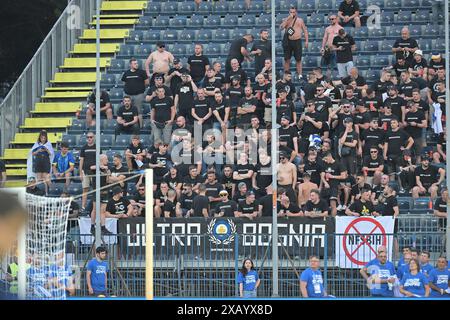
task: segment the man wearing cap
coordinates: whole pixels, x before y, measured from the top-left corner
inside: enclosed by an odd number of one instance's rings
[[[169,87],[164,84],[164,78],[163,74],[154,74],[154,85],[150,86],[146,94],[146,99],[145,97],[146,102],[151,102],[151,100],[157,96],[156,92],[158,88],[163,88],[165,93],[165,96],[168,97],[173,98],[173,93]]]
[[[252,220],[258,216],[258,205],[255,200],[256,199],[255,195],[253,191],[247,191],[245,195],[245,200],[239,202],[238,207],[238,209],[235,216],[238,218],[247,218],[251,220]]]
[[[401,31],[401,38],[397,39],[394,44],[392,50],[393,53],[396,54],[396,57],[403,57],[408,65],[413,62],[413,53],[419,48],[418,44],[416,40],[410,37],[409,27],[403,27]]]
[[[235,76],[239,76],[241,86],[245,86],[250,85],[251,83],[250,79],[247,78],[247,76],[246,72],[242,69],[238,60],[239,59],[232,59],[230,63],[231,65],[230,70],[226,71],[225,78],[225,87],[228,89],[232,80],[231,79]]]
[[[147,75],[144,70],[140,69],[138,62],[135,58],[131,58],[129,62],[130,69],[124,72],[121,79],[125,84],[124,89],[124,94],[130,96],[131,100],[131,104],[136,107],[139,115],[139,122],[141,128],[143,124],[142,117],[142,105],[145,99],[145,87],[149,85],[149,80]]]
[[[219,193],[219,194],[221,201],[217,203],[214,209],[214,217],[236,217],[238,214],[238,208],[237,203],[233,200],[229,200],[228,195],[229,195],[227,191],[222,189]]]
[[[440,184],[444,181],[445,177],[445,169],[430,165],[431,159],[427,156],[423,156],[421,160],[421,165],[417,166],[415,170],[416,186],[412,190],[412,197],[417,199],[421,195],[428,193],[431,195],[431,199],[433,200],[437,197],[437,193]]]
[[[422,50],[417,49],[414,53],[413,58],[414,56],[414,59],[409,67],[409,71],[412,76],[416,78],[421,78],[427,81],[428,81],[428,65],[427,61],[423,58],[423,54]]]
[[[441,69],[445,69],[445,60],[440,53],[433,53],[431,56],[429,64],[429,72],[430,78],[434,77],[436,74],[437,70]]]
[[[151,53],[147,59],[145,63],[145,67],[147,75],[150,79],[151,74],[150,71],[150,64],[152,64],[152,73],[153,75],[150,81],[150,85],[153,85],[154,79],[155,74],[161,74],[165,75],[169,72],[170,66],[174,60],[174,56],[169,52],[165,50],[165,44],[159,41],[156,45],[156,50]]]
[[[182,76],[185,72],[188,76],[189,74],[189,70],[183,66],[183,65],[180,59],[176,58],[174,58],[173,62],[173,66],[169,71],[166,77],[166,81],[170,83],[169,87],[174,94],[176,93],[177,89],[182,82]]]
[[[112,191],[113,196],[108,202],[106,206],[105,214],[105,218],[125,218],[132,217],[134,211],[132,206],[128,199],[124,198],[122,188],[119,186],[115,186]]]
[[[338,71],[339,76],[341,79],[347,77],[350,73],[351,68],[353,68],[353,54],[352,52],[356,50],[356,45],[353,37],[347,34],[344,29],[340,29],[337,36],[333,39],[332,46],[332,50],[336,52],[336,59]]]
[[[208,58],[203,53],[203,44],[197,43],[194,48],[194,54],[188,57],[187,64],[188,62],[188,69],[190,70],[190,74],[194,82],[198,87],[205,76],[207,71],[210,67],[210,63]]]
[[[192,125],[193,121],[191,113],[191,109],[193,105],[194,101],[194,95],[198,90],[198,88],[187,71],[183,71],[180,76],[181,76],[181,81],[176,88],[174,92],[175,96],[174,100],[174,104],[178,116],[182,116]]]
[[[296,202],[297,198],[294,190],[296,186],[297,180],[297,169],[295,165],[289,161],[288,155],[283,151],[281,151],[279,157],[280,162],[278,163],[277,170],[277,178],[278,186],[284,188],[286,191],[286,193],[292,203]]]
[[[41,188],[38,187],[36,183],[36,178],[32,176],[33,177],[29,177],[27,186],[26,187],[26,191],[27,193],[39,196],[45,196],[45,191]]]

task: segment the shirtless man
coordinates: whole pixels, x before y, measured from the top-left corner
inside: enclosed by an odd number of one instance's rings
[[[151,72],[150,74],[150,64],[152,64],[152,71],[153,75],[151,78],[150,85],[154,85],[154,74],[164,74],[164,79],[167,79],[167,75],[171,64],[173,64],[174,56],[169,52],[165,50],[165,44],[162,42],[157,42],[156,47],[157,45],[157,49],[150,54],[145,63],[145,67],[147,75],[150,79]]]
[[[331,50],[334,37],[338,35],[338,31],[343,28],[338,22],[337,15],[333,14],[329,16],[330,25],[325,29],[324,35],[322,40],[321,55],[323,56],[325,52],[325,48]],[[330,77],[331,71],[335,69],[336,63],[336,54],[334,50],[330,52],[331,56],[328,62],[330,63],[323,65],[327,67],[327,77]]]
[[[307,173],[303,173],[303,178],[304,182],[298,185],[298,203],[300,207],[304,206],[309,199],[310,197],[311,190],[318,189],[318,185],[310,181],[310,175]]]
[[[296,203],[296,195],[294,190],[297,180],[297,169],[295,165],[289,161],[288,157],[286,153],[282,151],[279,158],[281,162],[278,164],[277,173],[278,186],[283,188],[286,190],[286,194],[289,198],[292,203]]]
[[[283,21],[280,25],[280,29],[285,29],[285,33],[287,34],[287,39],[283,40],[284,58],[284,70],[286,71],[290,70],[290,61],[293,54],[296,61],[296,68],[299,79],[302,79],[302,65],[301,61],[302,57],[302,32],[305,37],[305,48],[308,48],[308,32],[305,24],[302,18],[299,18],[297,14],[297,9],[293,6],[291,6],[289,12],[289,16],[283,20]]]

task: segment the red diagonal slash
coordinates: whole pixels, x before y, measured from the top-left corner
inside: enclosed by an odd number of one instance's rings
[[[362,245],[367,244],[367,245],[375,254],[377,253],[373,248],[368,242],[367,240],[370,235],[374,233],[377,228],[378,230],[378,226],[375,226],[370,233],[366,236],[361,235],[361,234],[357,228],[354,225],[351,227],[355,230],[357,234],[361,236],[362,241],[351,254],[351,256],[355,256],[354,255]]]

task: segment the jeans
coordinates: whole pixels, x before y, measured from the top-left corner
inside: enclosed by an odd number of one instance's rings
[[[151,122],[151,128],[153,139],[154,143],[155,142],[162,139],[164,143],[170,144],[171,140],[171,136],[173,125],[171,124],[165,124],[164,127],[160,128],[162,124]]]
[[[143,103],[145,99],[145,93],[140,93],[142,94],[134,95],[130,95],[132,103],[132,105],[136,107],[139,115],[142,115],[142,109]]]
[[[257,296],[256,290],[252,290],[254,291],[243,291],[243,298],[256,298]]]
[[[338,73],[338,74],[340,78],[344,78],[348,76],[350,73],[351,67],[352,69],[354,65],[352,60],[348,62],[344,63],[337,63]]]

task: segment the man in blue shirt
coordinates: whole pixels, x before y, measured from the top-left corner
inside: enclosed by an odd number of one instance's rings
[[[445,257],[439,257],[437,263],[437,267],[430,272],[429,277],[429,283],[431,291],[429,296],[435,298],[440,298],[444,297],[446,298],[450,298],[449,289],[450,270],[447,267],[447,261]]]
[[[92,295],[99,296],[101,295],[106,296],[107,288],[107,275],[109,271],[108,261],[105,261],[107,256],[107,252],[106,248],[102,247],[98,247],[96,250],[96,257],[89,262],[87,266],[87,274],[86,276],[89,294]]]
[[[429,262],[430,258],[430,254],[429,252],[424,250],[424,251],[421,252],[420,257],[420,271],[426,275],[427,277],[429,276],[431,271],[434,269],[432,265]]]
[[[409,247],[404,247],[403,250],[403,254],[400,258],[397,264],[397,269],[405,265],[409,265],[409,260],[405,264],[404,256],[409,253],[410,255],[411,253],[411,248]]]
[[[373,297],[393,297],[393,285],[395,281],[395,268],[392,262],[387,260],[387,254],[386,249],[383,245],[377,249],[377,258],[370,261],[360,270],[360,273],[365,280],[367,281],[367,285]]]
[[[402,259],[403,259],[403,262],[401,264],[400,261],[397,269],[397,273],[396,273],[399,280],[401,280],[404,274],[404,273],[409,271],[409,262],[411,261],[412,257],[411,253],[410,252],[406,252],[408,253],[405,253]]]
[[[304,298],[319,298],[326,297],[327,295],[326,291],[323,284],[323,280],[322,273],[319,268],[320,264],[320,260],[317,256],[311,255],[309,261],[310,267],[303,271],[300,277],[300,285],[301,293]]]
[[[61,151],[56,154],[53,160],[52,167],[53,174],[55,182],[64,181],[67,188],[70,183],[72,173],[74,169],[75,164],[75,160],[72,153],[69,150],[69,146],[63,141],[60,146]]]

